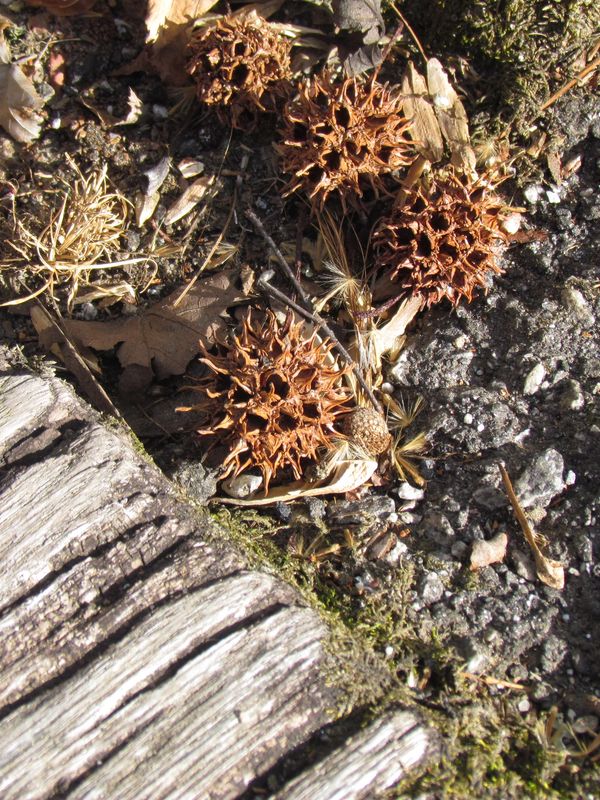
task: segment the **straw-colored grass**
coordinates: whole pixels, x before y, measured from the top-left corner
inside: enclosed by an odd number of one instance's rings
[[[71,184],[62,179],[63,187],[51,193],[49,219],[46,224],[31,217],[20,217],[17,206],[13,209],[13,233],[7,242],[17,255],[3,260],[0,269],[15,277],[22,291],[18,297],[9,300],[2,305],[14,305],[26,302],[45,293],[56,300],[57,290],[65,290],[67,307],[70,311],[81,287],[94,285],[94,273],[145,261],[145,257],[116,260],[110,257],[118,252],[120,239],[127,228],[131,203],[109,184],[106,165],[86,175],[69,158],[69,162],[77,177]]]

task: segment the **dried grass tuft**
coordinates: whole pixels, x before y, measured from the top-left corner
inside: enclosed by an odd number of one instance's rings
[[[116,261],[111,258],[118,250],[120,240],[127,228],[131,205],[127,199],[109,185],[106,166],[85,176],[71,160],[70,164],[77,176],[72,184],[62,180],[64,187],[52,193],[56,199],[50,212],[49,222],[43,226],[32,216],[20,218],[17,209],[13,207],[13,232],[7,242],[17,255],[0,263],[0,271],[18,275],[18,281],[25,290],[24,296],[7,301],[4,305],[14,305],[26,302],[45,293],[55,300],[58,290],[67,289],[67,306],[70,311],[81,287],[93,285],[92,273],[146,261],[143,257]]]

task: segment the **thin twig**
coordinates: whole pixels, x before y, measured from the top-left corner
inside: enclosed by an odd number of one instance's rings
[[[270,284],[269,280],[274,274],[272,270],[267,270],[261,274],[257,282],[257,287],[281,302],[288,306],[323,330],[324,334],[331,340],[337,350],[344,360],[352,369],[358,381],[370,400],[374,407],[379,413],[383,414],[383,409],[365,380],[352,357],[341,343],[332,330],[318,313],[304,308]]]
[[[427,64],[428,59],[423,47],[421,43],[416,34],[404,16],[397,7],[394,2],[390,2],[390,5],[401,21],[407,29],[412,37],[421,55]]]
[[[313,314],[315,313],[309,296],[297,278],[274,241],[268,233],[260,220],[251,209],[246,209],[245,214],[249,218],[268,245],[282,269],[284,274],[295,288],[306,310]]]
[[[540,109],[540,113],[544,111],[559,99],[588,75],[600,66],[600,55],[584,68],[572,79],[564,85],[541,105]]]

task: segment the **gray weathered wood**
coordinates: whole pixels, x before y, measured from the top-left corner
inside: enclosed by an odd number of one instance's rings
[[[348,739],[343,748],[338,749],[295,779],[291,781],[274,796],[272,800],[365,800],[376,796],[400,781],[432,755],[436,747],[435,741],[418,716],[408,711],[399,711],[387,715],[373,723],[366,729]]]
[[[0,798],[27,800],[61,797],[111,800],[115,798],[236,798],[256,778],[267,773],[283,755],[311,737],[330,718],[327,710],[336,704],[322,672],[326,631],[317,614],[305,607],[297,593],[273,576],[252,570],[205,513],[185,505],[162,474],[134,449],[130,436],[117,427],[109,427],[61,381],[8,370],[0,357],[0,736]],[[377,786],[383,786],[380,749],[365,750],[359,761]],[[406,737],[430,736],[416,721]],[[332,760],[326,770],[345,775],[339,762]]]

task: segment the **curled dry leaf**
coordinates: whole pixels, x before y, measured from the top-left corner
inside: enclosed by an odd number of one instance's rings
[[[477,540],[473,545],[470,562],[470,569],[474,571],[492,564],[502,562],[506,554],[508,539],[507,535],[503,532],[488,540]]]
[[[545,556],[540,549],[536,541],[536,535],[516,496],[509,475],[501,463],[499,467],[508,497],[524,535],[532,551],[534,557],[537,575],[542,582],[555,589],[563,589],[565,581],[564,568],[562,564]]]
[[[84,106],[97,116],[103,128],[108,129],[119,126],[130,125],[134,124],[138,122],[143,112],[143,102],[136,94],[133,89],[129,88],[128,101],[128,110],[126,116],[122,118],[117,117],[102,109],[88,96],[82,93],[80,99]],[[92,88],[89,94],[94,93]]]
[[[193,209],[206,193],[208,189],[214,182],[214,176],[206,176],[199,178],[186,188],[182,194],[169,209],[166,214],[164,220],[165,225],[169,225],[173,224],[185,216]]]
[[[441,64],[437,59],[430,59],[427,63],[427,84],[442,134],[448,144],[451,154],[451,162],[454,166],[463,170],[469,175],[474,171],[476,163],[476,156],[471,146],[466,111]]]
[[[290,502],[298,498],[340,493],[345,493],[357,489],[372,477],[378,466],[378,461],[358,459],[341,462],[327,481],[317,485],[303,481],[298,481],[271,489],[266,496],[246,499],[222,498],[217,498],[220,503],[248,506],[262,506],[280,502]]]
[[[10,24],[8,20],[0,15],[0,125],[16,140],[23,143],[31,142],[39,137],[41,130],[42,119],[35,111],[43,106],[43,101],[37,93],[33,84],[17,64],[10,63],[10,52],[4,36],[4,29]]]
[[[163,38],[168,38],[174,27],[199,19],[216,4],[217,0],[148,0],[147,13],[145,21],[147,32],[146,41],[150,43],[159,41]]]
[[[136,222],[138,226],[142,226],[146,221],[152,217],[160,198],[159,190],[167,176],[170,168],[170,158],[166,156],[154,166],[142,173],[147,180],[147,186],[145,192],[136,194],[135,202]]]
[[[183,373],[191,360],[197,353],[199,340],[206,343],[213,342],[216,334],[224,334],[227,326],[222,316],[225,309],[243,299],[243,294],[235,287],[238,270],[228,270],[211,275],[198,282],[178,306],[174,308],[174,302],[181,293],[179,289],[138,316],[115,319],[107,322],[72,320],[64,320],[65,333],[79,346],[101,351],[117,348],[117,355],[124,370],[144,370],[149,382],[154,374],[159,379]]]
[[[442,158],[444,150],[444,143],[440,127],[429,92],[425,78],[419,74],[411,61],[409,63],[402,79],[402,92],[404,96],[404,108],[406,115],[411,120],[411,132],[414,138],[417,151],[429,161],[436,162]]]

